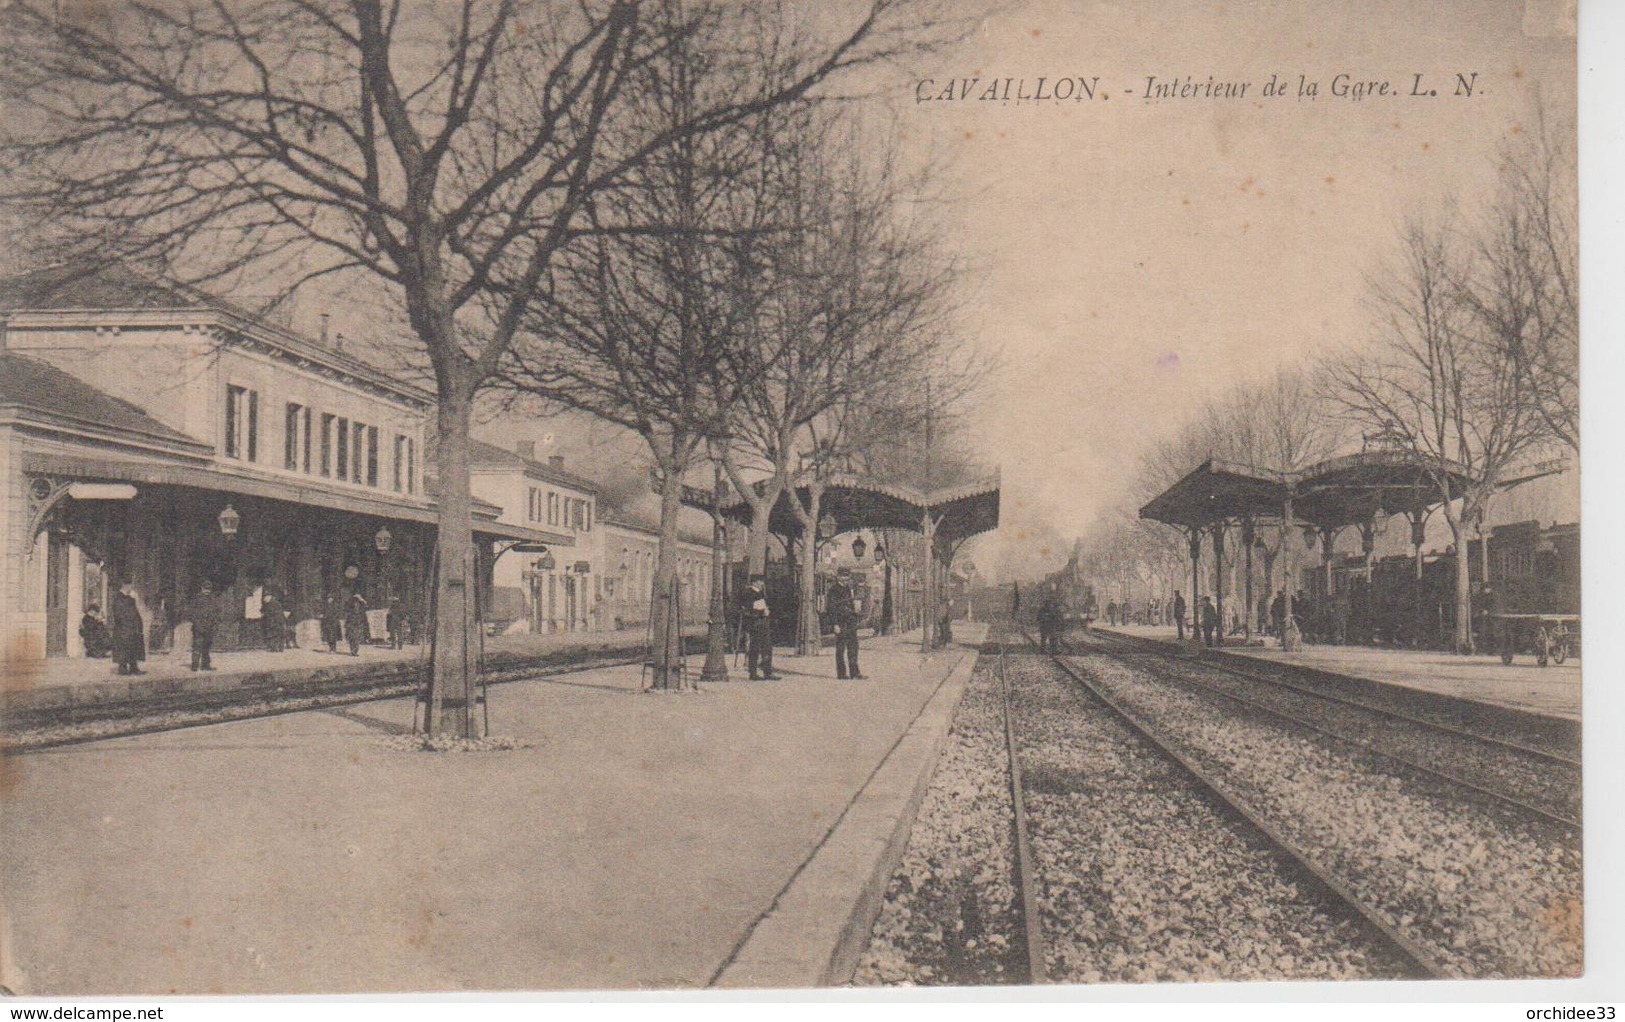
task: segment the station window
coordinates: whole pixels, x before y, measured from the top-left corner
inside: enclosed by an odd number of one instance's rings
[[[407,470],[406,493],[411,494],[415,493],[416,481],[415,439],[408,437],[407,442]]]
[[[308,406],[302,409],[302,421],[301,425],[302,435],[302,451],[303,473],[310,474],[312,466],[312,440],[311,435],[312,411]]]
[[[367,461],[366,484],[371,487],[377,487],[379,479],[379,434],[376,426],[367,426],[366,431]]]
[[[547,516],[547,522],[549,525],[556,526],[560,524],[560,501],[559,494],[549,490],[547,497],[547,503],[548,507]]]
[[[257,417],[258,395],[255,390],[228,384],[226,398],[225,450],[226,456],[253,462],[257,460]]]
[[[330,413],[323,413],[320,422],[320,475],[329,478],[332,474],[332,458],[333,450],[332,439],[336,417]]]
[[[307,410],[297,403],[287,402],[285,408],[284,467],[290,471],[298,471],[301,448],[301,424],[308,421],[304,414]]]
[[[363,482],[365,426],[358,421],[353,421],[351,431],[351,474],[349,478],[353,481],[358,483]]]
[[[407,438],[403,435],[396,433],[393,444],[392,475],[392,489],[397,492],[402,491],[405,472],[406,444]]]
[[[338,417],[335,423],[334,447],[336,455],[335,474],[338,479],[343,480],[349,478],[349,453],[350,449],[349,438],[349,420],[344,417]]]

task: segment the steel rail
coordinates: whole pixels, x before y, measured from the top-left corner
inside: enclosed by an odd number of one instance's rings
[[[1320,690],[1241,668],[1236,665],[1203,660],[1203,667],[1359,709],[1372,713],[1513,751],[1535,758],[1578,769],[1583,765],[1579,760],[1559,753],[1440,722],[1361,700]],[[1187,662],[1176,650],[1169,649],[1157,640],[1111,632],[1089,632],[1092,638],[1105,637],[1133,647],[1146,654]]]
[[[1168,680],[1238,704],[1367,753],[1393,762],[1447,784],[1465,788],[1493,800],[1540,818],[1546,822],[1579,832],[1583,827],[1580,821],[1533,804],[1511,794],[1484,786],[1474,781],[1424,764],[1366,741],[1333,730],[1305,718],[1236,693],[1228,692],[1192,678],[1185,677]],[[1127,662],[1123,654],[1103,645],[1102,653]]]
[[[1323,868],[1222,784],[1110,695],[1100,686],[1086,678],[1058,655],[1048,654],[1051,661],[1196,783],[1222,809],[1242,821],[1265,839],[1269,846],[1281,853],[1303,878],[1344,907],[1404,963],[1415,978],[1461,978],[1426,949],[1393,926],[1374,908],[1367,905],[1337,877]],[[1032,639],[1023,632],[1030,644]]]
[[[1035,870],[1027,826],[1023,784],[1006,668],[1006,644],[1001,642],[997,664],[1001,693],[1010,776],[1010,788],[1013,807],[1016,860],[1016,881],[1022,912],[1029,983],[1035,985],[1049,983],[1044,947]]]
[[[271,704],[247,712],[235,713],[230,711],[254,706],[255,700],[190,708],[183,702],[164,707],[153,707],[128,718],[107,717],[92,721],[47,722],[36,730],[126,719],[133,721],[149,720],[162,714],[195,713],[198,719],[139,724],[116,730],[30,741],[25,731],[16,739],[0,735],[0,752],[7,756],[33,754],[80,745],[322,710],[414,695],[423,686],[416,682],[396,683],[329,694],[292,695],[277,699],[272,695],[261,701]],[[489,683],[494,685],[640,663],[645,657],[638,655],[576,661],[557,665],[543,665],[513,677],[493,678]]]

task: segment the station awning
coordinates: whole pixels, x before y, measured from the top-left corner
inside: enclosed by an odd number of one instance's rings
[[[925,491],[904,485],[844,473],[833,476],[826,484],[820,502],[820,517],[827,515],[834,520],[838,533],[861,529],[892,529],[920,532],[926,512],[938,521],[936,536],[940,542],[953,543],[976,534],[996,529],[999,523],[1000,482],[997,474],[956,486]],[[797,535],[802,528],[790,504],[791,494],[785,493],[777,501],[769,517],[769,530],[780,535]],[[750,505],[738,498],[724,506],[723,512],[729,519],[749,524]],[[794,496],[805,503],[811,498],[807,487],[799,487]]]
[[[1325,529],[1336,529],[1396,514],[1421,514],[1449,499],[1458,499],[1474,478],[1463,466],[1395,451],[1370,451],[1330,459],[1296,472],[1280,472],[1210,458],[1142,507],[1139,517],[1183,528],[1200,528],[1248,518],[1260,523],[1281,519],[1287,500],[1292,499],[1295,522]]]
[[[24,472],[65,478],[152,485],[168,485],[258,497],[367,515],[384,519],[437,525],[439,513],[432,500],[395,494],[335,490],[288,481],[220,471],[204,463],[194,464],[133,457],[94,457],[30,451],[23,457]],[[476,501],[473,528],[475,534],[562,547],[574,546],[574,536],[495,521],[496,506]]]

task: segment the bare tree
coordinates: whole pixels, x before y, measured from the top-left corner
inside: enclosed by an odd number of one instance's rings
[[[381,0],[181,0],[78,8],[45,0],[14,0],[0,15],[0,82],[8,110],[0,159],[9,214],[60,253],[83,260],[150,259],[194,283],[284,272],[290,287],[333,274],[358,273],[396,293],[431,369],[438,398],[439,606],[472,604],[457,598],[473,580],[468,426],[477,393],[505,358],[539,288],[595,198],[675,144],[799,97],[839,71],[910,48],[942,26],[908,0],[871,0],[824,34],[775,10],[679,0],[589,0],[565,7],[518,0],[385,3]],[[715,82],[732,82],[680,117],[650,125],[625,98],[638,74],[681,48]],[[431,728],[468,733],[469,666],[458,656],[471,621],[441,613],[431,685]]]
[[[1560,132],[1547,125],[1543,115],[1537,119],[1536,132],[1501,155],[1499,190],[1473,230],[1473,259],[1461,293],[1488,342],[1498,347],[1523,379],[1523,393],[1556,441],[1577,453],[1579,445],[1579,374],[1577,209],[1573,152]]]
[[[1489,330],[1466,293],[1467,245],[1450,224],[1436,225],[1417,219],[1404,225],[1399,257],[1371,282],[1377,330],[1371,349],[1353,354],[1332,367],[1329,392],[1352,420],[1414,456],[1428,471],[1455,544],[1456,615],[1454,644],[1461,653],[1472,650],[1471,607],[1465,527],[1479,515],[1509,467],[1550,439],[1546,421],[1529,394],[1529,378],[1495,331]],[[1459,495],[1452,480],[1467,480]]]

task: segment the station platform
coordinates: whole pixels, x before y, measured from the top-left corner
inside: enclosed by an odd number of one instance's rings
[[[25,719],[31,714],[69,706],[126,705],[188,693],[229,693],[242,690],[314,691],[341,684],[411,682],[426,668],[429,646],[412,644],[401,649],[365,644],[354,657],[342,642],[336,654],[325,647],[291,647],[279,653],[261,649],[214,652],[212,672],[191,672],[189,649],[154,652],[142,665],[142,676],[119,676],[111,659],[57,658],[0,664],[0,723]],[[574,658],[634,652],[647,641],[643,631],[626,630],[617,632],[574,632],[494,636],[486,639],[485,662],[496,671],[524,670]],[[689,638],[705,635],[704,626],[689,626],[684,633]]]
[[[642,693],[636,665],[510,683],[491,690],[492,734],[518,746],[500,751],[422,752],[410,747],[411,700],[395,699],[95,743],[6,758],[1,828],[0,982],[20,994],[234,994],[813,986],[843,982],[855,964],[974,663],[984,627],[956,623],[956,645],[924,655],[917,634],[864,640],[861,681],[836,681],[832,654],[776,657],[781,681],[716,683],[687,694]]]
[[[1527,654],[1508,666],[1495,655],[1462,656],[1438,651],[1408,650],[1359,646],[1311,645],[1291,654],[1282,650],[1274,639],[1265,639],[1265,645],[1241,645],[1237,636],[1228,637],[1224,653],[1292,664],[1327,672],[1578,722],[1581,714],[1581,671],[1577,658],[1562,665],[1536,666]],[[1097,622],[1094,629],[1175,643],[1177,630],[1172,626],[1102,626]]]

